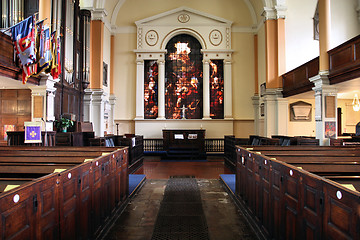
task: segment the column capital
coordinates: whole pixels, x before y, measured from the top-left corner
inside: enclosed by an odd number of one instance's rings
[[[254,106],[259,106],[260,102],[260,96],[259,95],[255,95],[251,97],[252,101]]]
[[[277,5],[274,7],[264,7],[264,12],[263,10],[262,16],[264,17],[264,21],[271,20],[282,19],[286,18],[286,13],[287,7],[284,5]]]
[[[309,81],[313,83],[314,83],[315,87],[311,88],[315,91],[320,90],[324,87],[322,86],[328,85],[326,86],[330,85],[329,79],[327,75],[321,75],[319,74],[315,76],[310,78]]]
[[[91,20],[99,20],[103,22],[105,22],[105,18],[108,14],[108,11],[107,13],[106,9],[92,9],[91,12]]]
[[[165,59],[159,59],[158,58],[157,63],[160,64],[164,65],[165,63]]]
[[[271,99],[275,100],[279,98],[283,98],[282,92],[282,88],[267,88],[264,93],[264,100],[271,100]]]

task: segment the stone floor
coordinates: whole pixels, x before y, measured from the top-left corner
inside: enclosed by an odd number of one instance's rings
[[[232,199],[225,190],[219,180],[215,179],[199,179],[198,183],[201,193],[204,211],[206,216],[209,233],[211,240],[219,240],[246,239],[244,240],[256,239],[255,235],[243,217],[234,204]],[[136,194],[122,214],[114,224],[104,239],[133,240],[144,240],[151,239],[152,234],[157,215],[164,192],[167,180],[148,179],[141,190]]]

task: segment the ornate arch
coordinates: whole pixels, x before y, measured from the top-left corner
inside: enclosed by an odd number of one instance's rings
[[[202,47],[202,49],[207,49],[207,46],[203,36],[193,29],[187,28],[178,28],[169,32],[162,40],[160,47],[161,50],[165,50],[166,48],[167,43],[174,37],[181,34],[187,34],[194,37],[195,38],[199,41]]]

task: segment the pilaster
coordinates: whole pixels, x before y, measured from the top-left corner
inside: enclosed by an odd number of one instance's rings
[[[115,112],[116,96],[113,94],[112,93],[109,97],[110,111],[108,120],[109,122],[109,133],[115,134],[116,129],[115,128]]]
[[[54,102],[56,88],[54,87],[55,83],[59,81],[59,79],[54,80],[50,74],[46,74],[42,73],[41,76],[40,85],[36,86],[31,86],[32,98],[32,121],[39,121],[43,122],[43,130],[49,131],[53,131],[53,123],[55,119],[54,113],[55,101]],[[38,105],[40,101],[42,104]]]
[[[158,101],[158,119],[164,120],[165,118],[165,60],[161,59],[162,60],[158,60],[158,71],[159,69],[158,78]]]
[[[281,93],[281,89],[266,89],[264,96],[265,111],[264,112],[265,116],[264,129],[266,137],[270,137],[273,135],[287,135],[288,108],[288,104],[287,100],[283,98]]]
[[[260,115],[260,98],[257,94],[253,96],[252,99],[254,111],[254,125],[255,135],[259,135],[260,133],[259,129],[260,129],[259,123]]]
[[[224,119],[231,119],[233,118],[232,113],[232,62],[229,60],[224,60]]]
[[[315,92],[315,110],[316,132],[316,139],[319,139],[320,146],[329,145],[330,143],[330,138],[337,138],[337,89],[333,86],[329,85],[329,80],[327,75],[318,75],[308,79],[316,85],[313,89]]]
[[[93,123],[93,129],[95,133],[95,136],[99,137],[103,137],[104,136],[105,124],[104,114],[105,110],[106,92],[105,92],[101,89],[87,89],[85,90],[84,99],[84,121],[88,121]]]
[[[144,119],[144,62],[143,60],[139,60],[137,61],[136,62],[137,66],[136,81],[136,120],[143,119]]]
[[[209,60],[203,60],[203,119],[211,119],[210,116],[210,85],[209,81],[210,75],[209,77],[210,71],[210,69]]]

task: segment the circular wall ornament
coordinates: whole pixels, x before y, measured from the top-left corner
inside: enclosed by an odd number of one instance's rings
[[[209,35],[209,39],[212,45],[217,46],[221,44],[222,42],[222,35],[220,31],[215,29],[216,30],[212,30]]]
[[[182,23],[186,23],[190,20],[190,16],[188,14],[182,13],[184,14],[180,14],[178,17],[178,21]]]
[[[153,46],[157,44],[158,40],[159,36],[158,38],[158,33],[154,30],[150,30],[146,33],[145,38],[146,43],[150,46]]]

